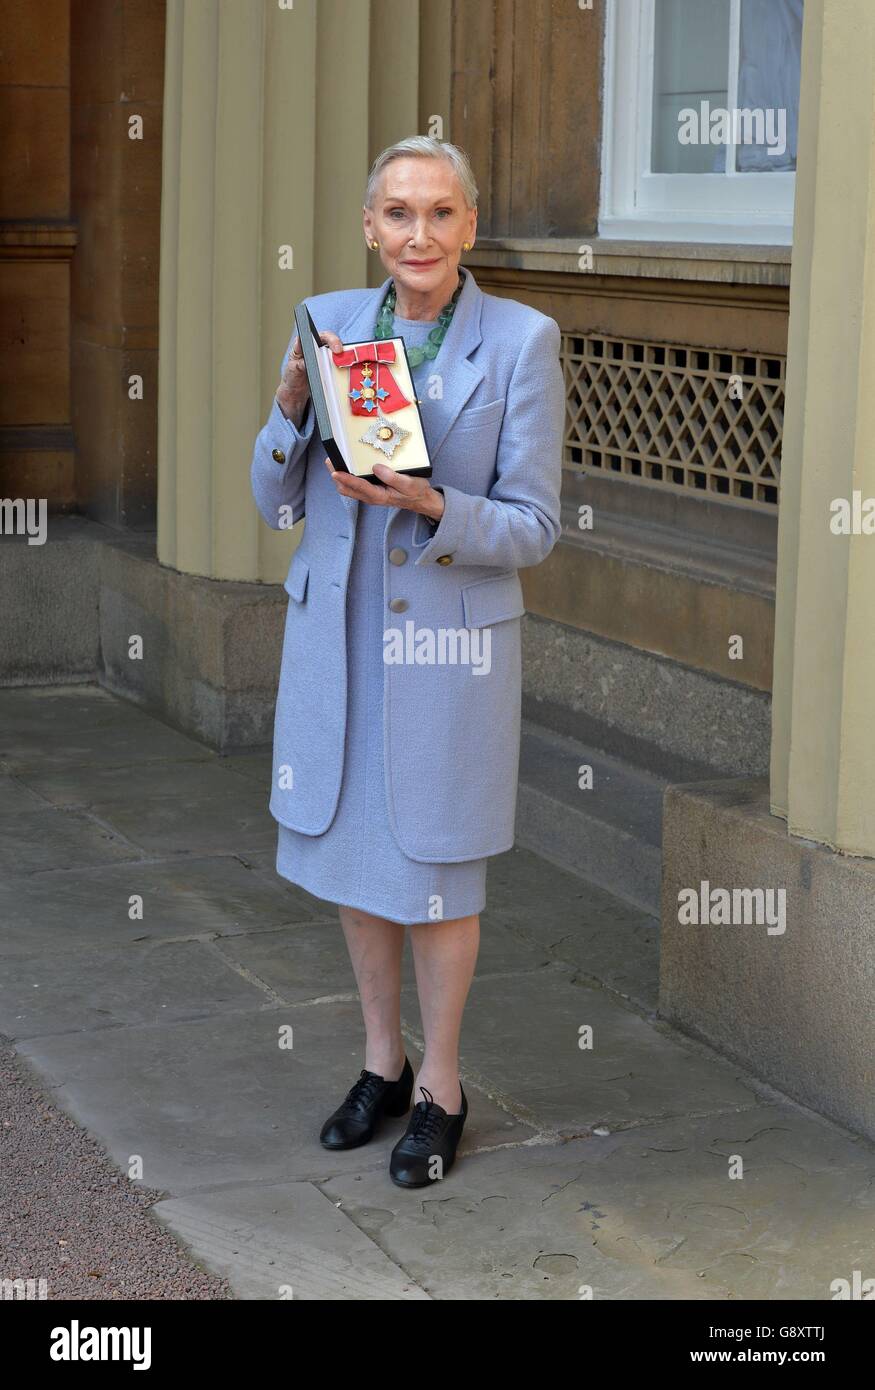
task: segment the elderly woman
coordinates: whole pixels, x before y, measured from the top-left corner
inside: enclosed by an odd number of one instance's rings
[[[251,485],[261,515],[274,529],[307,518],[285,587],[290,594],[277,702],[270,810],[279,824],[277,873],[337,906],[360,996],[366,1036],[364,1070],[320,1132],[324,1147],[343,1150],[369,1142],[383,1118],[410,1110],[414,1077],[403,1043],[399,1011],[404,927],[410,930],[425,1044],[408,1130],[392,1150],[389,1175],[400,1186],[421,1187],[445,1175],[453,1163],[468,1109],[457,1066],[460,1026],[478,951],[488,858],[512,847],[519,757],[521,568],[536,565],[550,552],[560,532],[560,466],[564,395],[557,323],[527,305],[483,293],[459,259],[476,235],[477,189],[467,157],[457,146],[416,136],[384,150],[371,169],[362,217],[366,246],[379,255],[388,278],[376,289],[340,290],[305,301],[323,342],[336,352],[344,343],[404,338],[433,466],[432,478],[406,476],[383,464],[373,466],[378,483],[332,469],[318,435],[297,337],[288,346],[270,415],[255,443]],[[394,645],[406,659],[383,659],[402,626],[410,638]]]

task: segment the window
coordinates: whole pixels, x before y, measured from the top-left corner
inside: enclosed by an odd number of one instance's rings
[[[610,0],[607,11],[601,236],[690,241],[791,243],[796,160],[803,0]]]

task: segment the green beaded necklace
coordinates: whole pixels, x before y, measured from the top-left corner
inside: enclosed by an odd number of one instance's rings
[[[425,346],[407,347],[407,356],[411,369],[418,367],[426,360],[434,360],[437,356],[450,324],[460,295],[464,285],[464,279],[460,274],[458,286],[452,297],[451,301],[442,308],[435,327],[429,332]],[[393,321],[396,304],[396,288],[393,280],[390,285],[377,317],[375,339],[380,340],[388,339],[394,337]]]

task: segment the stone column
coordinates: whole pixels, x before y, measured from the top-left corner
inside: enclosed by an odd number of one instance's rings
[[[789,330],[787,408],[783,444],[774,671],[771,811],[787,820],[789,832],[854,855],[875,856],[875,740],[872,736],[875,678],[875,535],[860,527],[860,503],[875,497],[875,224],[872,214],[875,178],[875,9],[869,0],[806,0],[800,132]],[[845,503],[850,514],[851,534],[833,533],[835,508]]]
[[[271,0],[168,0],[162,206],[159,414],[159,560],[175,569],[212,578],[279,581],[284,577],[293,538],[265,527],[251,503],[249,469],[254,437],[267,415],[298,299],[331,286],[365,284],[367,254],[360,231],[361,194],[368,160],[368,28],[357,0],[298,0],[288,9]],[[290,263],[281,266],[282,247]]]
[[[273,532],[259,519],[248,489],[253,438],[267,417],[283,351],[292,332],[294,304],[310,293],[380,282],[385,272],[366,248],[361,232],[361,208],[368,165],[385,144],[421,130],[433,109],[443,116],[449,133],[449,0],[205,0],[167,0],[161,250],[158,551],[161,563],[183,572],[213,578],[278,582],[284,579],[296,533]],[[291,248],[292,266],[280,266],[283,247]]]

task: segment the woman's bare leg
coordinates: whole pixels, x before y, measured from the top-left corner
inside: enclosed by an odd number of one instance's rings
[[[405,928],[401,925],[356,909],[340,906],[339,911],[341,923],[359,991],[366,1034],[365,1069],[392,1081],[399,1079],[404,1066],[405,1052],[400,1023],[401,966]]]
[[[419,1087],[424,1086],[447,1114],[457,1114],[462,1109],[458,1067],[458,1048],[463,1013],[479,950],[479,915],[442,922],[433,922],[417,925],[410,928],[425,1044],[422,1066],[415,1083],[414,1104],[424,1099]]]

